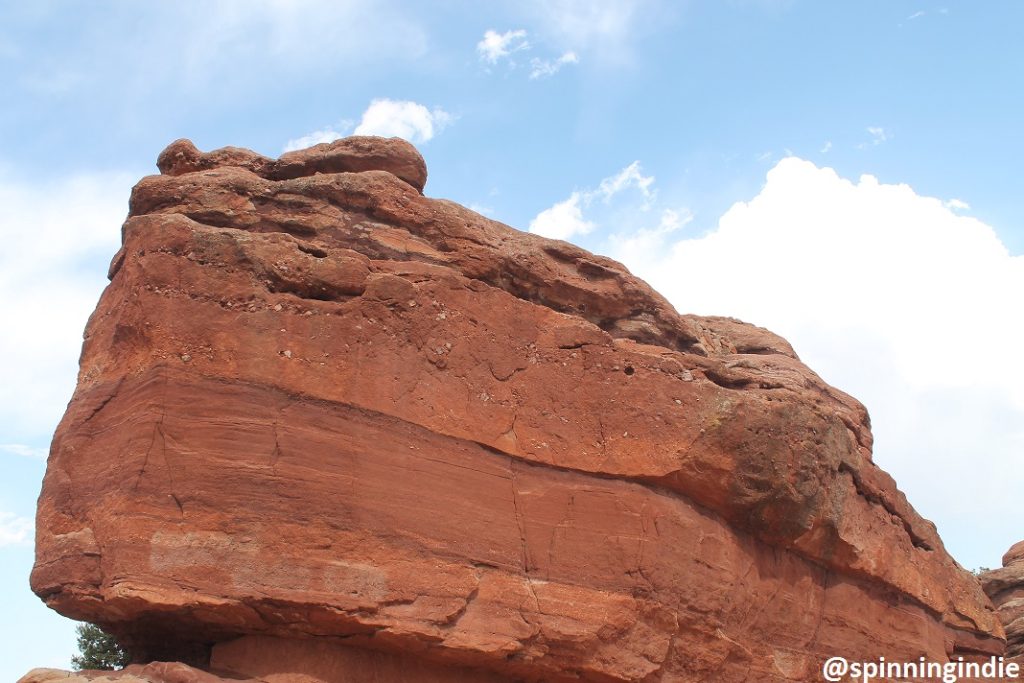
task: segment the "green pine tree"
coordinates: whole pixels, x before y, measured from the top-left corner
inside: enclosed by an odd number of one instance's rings
[[[117,642],[113,637],[94,624],[82,623],[76,629],[78,636],[77,641],[80,654],[72,657],[72,665],[77,670],[90,669],[111,670],[124,667],[131,661],[128,654]]]

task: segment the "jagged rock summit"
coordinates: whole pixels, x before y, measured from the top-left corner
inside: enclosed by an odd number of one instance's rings
[[[565,243],[522,233],[450,202],[423,196],[426,167],[415,148],[401,140],[355,137],[270,159],[235,147],[202,154],[188,141],[176,141],[159,157],[160,174],[138,182],[106,290],[86,330],[77,389],[54,439],[38,510],[33,589],[51,608],[115,632],[139,662],[179,662],[224,676],[279,681],[813,681],[825,657],[933,659],[1004,651],[1003,631],[977,581],[948,557],[932,524],[919,516],[871,457],[872,439],[864,406],[814,375],[781,337],[732,319],[683,315],[618,263]]]

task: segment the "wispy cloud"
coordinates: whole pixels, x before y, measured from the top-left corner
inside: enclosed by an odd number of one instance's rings
[[[562,67],[568,64],[576,64],[580,61],[574,52],[568,51],[555,60],[544,60],[537,58],[531,59],[531,66],[530,79],[534,79],[551,76],[558,72]]]
[[[907,17],[906,18],[907,21],[915,20],[922,17],[926,15],[926,11],[921,10],[915,12]]]
[[[48,454],[46,449],[33,447],[22,444],[0,444],[0,453],[5,453],[21,457],[35,458],[45,460]]]
[[[542,19],[542,25],[550,32],[558,35],[571,44],[584,47],[623,43],[633,32],[635,22],[644,10],[651,8],[652,2],[622,2],[618,0],[554,0],[538,2]]]
[[[588,234],[594,230],[596,223],[584,217],[583,211],[592,205],[596,199],[607,205],[612,198],[629,189],[636,189],[644,199],[643,209],[647,208],[655,195],[653,184],[656,178],[643,174],[639,161],[635,161],[617,173],[603,179],[596,188],[573,191],[568,198],[542,211],[530,222],[529,232],[551,238],[567,240],[575,236]]]
[[[471,210],[482,215],[490,217],[494,215],[494,209],[491,207],[486,205],[471,203],[466,207]]]
[[[891,139],[891,134],[882,127],[874,126],[870,126],[866,128],[866,130],[870,137],[870,142],[861,143],[858,147],[862,149],[871,146],[877,146]]]
[[[533,14],[536,24],[535,32],[544,38],[545,43],[573,51],[584,59],[608,65],[631,63],[634,59],[635,47],[643,42],[644,37],[651,32],[664,28],[672,20],[672,4],[651,0],[636,0],[629,2],[618,0],[530,0],[523,5]]]
[[[517,64],[513,57],[514,53],[530,51],[534,48],[527,39],[527,31],[522,28],[501,33],[488,29],[476,46],[480,61],[488,65],[495,65],[504,60],[510,69],[516,68]],[[530,68],[529,79],[533,80],[553,76],[566,65],[579,63],[579,56],[574,50],[567,50],[556,58],[551,59],[539,57],[531,57],[529,64]]]
[[[820,150],[820,153],[824,154],[829,152],[832,148],[832,142],[830,141],[826,141]]]
[[[607,202],[613,197],[624,190],[632,187],[638,189],[645,198],[650,199],[653,194],[652,186],[655,181],[654,176],[644,176],[639,161],[635,161],[614,175],[603,179],[596,190],[592,195],[601,197],[603,201]]]
[[[303,149],[322,143],[328,143],[346,136],[352,129],[353,125],[351,121],[344,121],[336,127],[328,127],[288,141],[285,145],[282,151],[287,152]]]
[[[16,545],[26,545],[31,541],[34,524],[31,519],[15,515],[9,512],[0,511],[0,547]]]
[[[499,33],[493,30],[487,30],[482,38],[477,44],[476,48],[482,62],[494,64],[516,52],[530,49],[530,44],[526,39],[527,33],[523,28]]]
[[[103,20],[72,34],[63,42],[60,60],[17,39],[14,48],[24,53],[24,69],[18,76],[23,86],[64,96],[69,90],[123,103],[125,96],[148,102],[152,92],[206,98],[211,87],[220,93],[240,91],[258,84],[267,86],[315,79],[344,65],[350,68],[384,62],[414,61],[428,50],[427,32],[410,12],[392,0],[262,0],[212,0],[202,3],[116,3],[98,14]],[[57,5],[39,4],[32,13],[24,13],[23,25],[9,27],[16,34],[34,35],[47,25],[58,25],[74,14]],[[115,72],[119,78],[101,78]]]
[[[17,454],[24,453],[19,444],[40,442],[49,438],[74,389],[84,326],[106,283],[106,265],[120,245],[120,226],[126,217],[129,192],[142,171],[128,173],[102,173],[77,176],[47,183],[31,183],[20,177],[0,175],[0,225],[4,226],[5,242],[0,254],[0,296],[5,302],[5,329],[0,338],[0,378],[9,391],[0,392],[0,424],[5,425],[6,452]]]

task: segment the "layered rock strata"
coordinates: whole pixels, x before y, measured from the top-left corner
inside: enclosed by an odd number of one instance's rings
[[[1004,627],[1007,640],[1006,656],[1019,658],[1024,663],[1024,540],[1012,546],[1002,558],[1002,568],[983,572],[980,576],[982,587],[998,610],[998,615]]]
[[[872,462],[868,415],[860,403],[815,376],[781,337],[735,320],[683,315],[622,266],[569,244],[524,234],[452,203],[423,196],[427,168],[416,150],[398,139],[352,138],[271,159],[235,147],[204,154],[180,140],[159,156],[161,175],[144,178],[134,189],[110,283],[87,327],[77,388],[53,443],[39,506],[34,591],[56,610],[114,631],[141,660],[177,660],[245,677],[269,676],[299,647],[409,658],[454,680],[551,681],[815,681],[825,657],[934,659],[1004,650],[1003,631],[978,583],[947,555],[933,525],[916,514],[889,476]]]

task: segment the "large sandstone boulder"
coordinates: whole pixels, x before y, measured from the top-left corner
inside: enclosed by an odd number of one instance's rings
[[[54,439],[39,505],[34,590],[51,608],[116,632],[140,661],[177,660],[237,677],[308,676],[302,680],[334,680],[372,660],[381,671],[423,671],[401,680],[498,681],[811,681],[825,657],[933,659],[1004,651],[1002,627],[976,581],[947,555],[933,525],[919,516],[872,457],[866,409],[804,367],[784,339],[736,320],[682,315],[621,265],[568,244],[522,233],[452,203],[423,196],[426,167],[413,147],[396,139],[351,138],[272,160],[234,147],[203,155],[185,140],[174,143],[159,157],[162,173],[136,185],[108,286],[86,330],[78,387]]]
[[[1012,546],[1002,558],[1002,568],[983,572],[980,577],[982,587],[998,610],[998,615],[1005,629],[1007,640],[1006,656],[1021,658],[1024,663],[1024,540]]]

